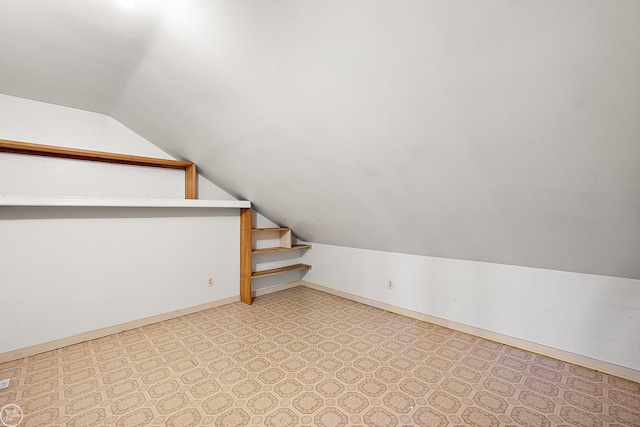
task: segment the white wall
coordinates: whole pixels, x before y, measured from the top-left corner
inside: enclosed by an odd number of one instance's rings
[[[10,6],[0,33],[23,42],[30,50],[8,46],[7,87],[68,102],[72,105],[100,105],[110,100],[95,94],[99,74],[77,59],[94,54],[96,44],[78,43],[78,34],[60,31],[59,24],[32,10],[64,11],[84,21],[88,29],[97,21],[102,31],[118,28],[106,40],[141,60],[133,66],[115,56],[105,65],[130,72],[121,79],[108,81],[118,89],[118,103],[103,110],[166,150],[190,156],[214,182],[255,202],[268,218],[290,225],[305,239],[326,244],[640,279],[640,167],[640,127],[637,120],[640,109],[640,1],[535,0],[474,2],[357,0],[242,2],[237,0],[154,2],[149,14],[99,13],[92,3],[73,5],[51,0],[46,4]],[[57,73],[38,73],[25,79],[27,65],[46,63],[33,33],[55,39]],[[68,74],[92,83],[84,93],[66,91]],[[157,16],[157,26],[143,25],[150,16]],[[134,50],[140,45],[147,48],[142,55]],[[141,42],[129,45],[127,36]]]
[[[556,0],[433,1],[411,0],[238,1],[234,0],[138,1],[135,8],[125,9],[115,1],[26,0],[0,2],[0,52],[2,56],[1,92],[109,114],[167,152],[183,155],[198,164],[203,175],[235,194],[251,199],[268,218],[291,226],[307,240],[335,245],[640,279],[640,143],[640,24],[640,1]]]
[[[238,295],[239,291],[239,211],[235,209],[135,208],[44,208],[0,207],[0,353],[63,338],[77,334]],[[0,153],[0,194],[17,194],[184,198],[184,174],[178,171],[13,155]],[[0,95],[0,138],[47,144],[165,158],[169,156],[113,119],[103,115]],[[201,177],[200,182],[200,198],[233,199],[227,194]],[[214,287],[207,287],[209,277],[214,277]]]
[[[487,263],[408,255],[317,244],[313,244],[313,248],[303,256],[303,261],[313,265],[313,270],[307,273],[304,280],[384,303],[584,356],[640,371],[640,281],[636,280]],[[388,289],[388,280],[392,280],[394,288]]]

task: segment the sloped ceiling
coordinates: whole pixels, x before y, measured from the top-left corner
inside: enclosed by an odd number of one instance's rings
[[[0,0],[0,93],[108,114],[173,155],[197,162],[202,174],[236,196],[252,200],[260,213],[292,228],[305,240],[344,246],[598,274],[640,279],[640,2],[633,0],[492,0],[488,1],[362,0],[136,0],[134,8],[123,8],[117,0]]]

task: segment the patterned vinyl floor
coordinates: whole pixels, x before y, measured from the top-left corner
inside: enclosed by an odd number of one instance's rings
[[[192,426],[200,425],[239,426],[395,426],[399,425],[442,426],[466,425],[475,426],[640,426],[640,384],[614,377],[366,306],[304,287],[298,287],[257,298],[252,306],[236,303],[0,365],[0,379],[11,377],[11,387],[0,391],[0,406],[18,404],[25,414],[21,426]]]

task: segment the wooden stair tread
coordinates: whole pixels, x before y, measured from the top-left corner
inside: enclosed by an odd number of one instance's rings
[[[302,249],[307,249],[311,248],[311,245],[294,245],[290,248],[282,247],[272,247],[257,249],[252,250],[252,254],[256,254],[269,253],[275,252],[288,251]]]
[[[261,271],[253,272],[251,276],[253,278],[265,277],[268,276],[282,273],[290,271],[301,270],[308,270],[312,268],[310,265],[299,263],[301,264],[296,264],[288,266],[271,269]]]

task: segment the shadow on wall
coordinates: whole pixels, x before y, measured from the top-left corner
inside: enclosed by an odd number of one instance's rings
[[[254,292],[258,290],[262,290],[277,286],[279,286],[302,280],[303,278],[303,273],[299,271],[293,271],[276,275],[253,279],[252,284],[252,288]]]
[[[88,219],[111,218],[183,218],[222,217],[239,216],[238,212],[235,210],[215,208],[187,208],[183,207],[177,208],[148,208],[89,207],[3,207],[0,210],[0,220],[35,220],[68,219]]]

